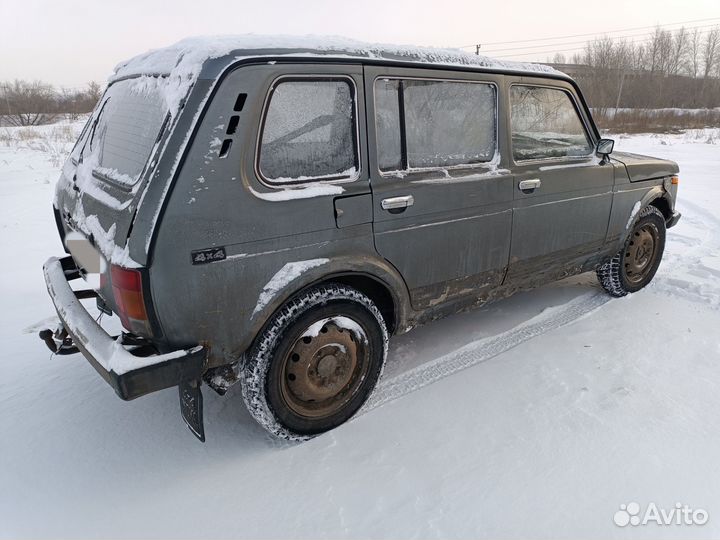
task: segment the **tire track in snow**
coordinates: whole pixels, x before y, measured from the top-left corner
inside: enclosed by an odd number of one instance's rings
[[[613,298],[603,292],[591,292],[583,295],[565,304],[549,308],[531,319],[512,329],[498,335],[474,341],[454,351],[391,378],[381,380],[376,390],[356,416],[360,416],[374,409],[451,375],[497,356],[529,340],[574,322],[588,315]]]
[[[713,232],[720,228],[720,220],[704,207],[690,201],[681,200],[679,204],[684,213],[681,223],[685,222],[699,231],[702,236],[673,235],[674,228],[668,232],[664,261],[649,287],[653,291],[681,298],[716,309],[720,309],[720,288],[717,282],[718,266],[712,262],[720,258],[720,242]]]

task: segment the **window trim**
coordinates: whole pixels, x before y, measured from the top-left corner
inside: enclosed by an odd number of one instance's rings
[[[586,120],[579,107],[574,93],[563,87],[544,84],[513,82],[508,87],[508,111],[509,153],[512,164],[518,166],[531,165],[537,163],[541,164],[547,162],[564,161],[579,162],[590,159],[595,154],[595,149],[596,141],[592,136],[587,124]],[[512,87],[519,86],[538,88],[544,88],[561,91],[568,96],[584,131],[586,138],[591,144],[591,151],[587,154],[579,156],[561,156],[541,158],[535,158],[516,160],[514,154],[514,148],[512,138],[513,131],[512,114]]]
[[[337,184],[354,182],[360,178],[362,173],[362,161],[360,139],[360,126],[357,85],[351,75],[326,73],[328,74],[284,74],[273,79],[267,90],[261,111],[260,120],[255,147],[254,172],[261,184],[272,189],[281,190],[290,187],[302,186],[312,184]],[[272,96],[277,87],[285,82],[291,82],[340,81],[347,81],[352,94],[353,107],[352,112],[352,120],[354,124],[353,134],[355,153],[355,173],[350,176],[316,176],[285,182],[277,182],[264,176],[261,171],[260,164],[262,141],[266,120]]]
[[[499,86],[495,81],[454,78],[436,77],[402,76],[395,75],[389,76],[378,75],[374,78],[372,86],[373,98],[373,124],[375,136],[375,153],[377,157],[377,111],[375,86],[378,80],[396,80],[400,82],[399,88],[403,87],[402,82],[410,80],[477,84],[481,84],[494,87],[495,93],[495,113],[494,120],[495,142],[495,151],[490,159],[479,163],[424,167],[410,167],[409,160],[407,156],[407,147],[406,136],[401,136],[401,164],[407,167],[402,169],[382,171],[377,163],[377,171],[383,178],[396,178],[400,174],[405,175],[426,172],[475,169],[490,169],[493,163],[499,159],[499,136],[499,107],[500,103]],[[401,134],[405,132],[406,128],[404,123],[405,115],[404,111],[399,111],[400,127]],[[401,101],[404,103],[404,96]]]

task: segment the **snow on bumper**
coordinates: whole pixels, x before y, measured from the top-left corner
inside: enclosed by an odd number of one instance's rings
[[[148,356],[135,356],[119,342],[119,338],[113,338],[97,323],[79,301],[69,283],[61,260],[51,256],[43,267],[47,289],[61,321],[74,343],[98,372],[114,389],[118,396],[127,401],[154,391],[175,386],[184,381],[199,379],[203,373],[206,352],[203,346]]]

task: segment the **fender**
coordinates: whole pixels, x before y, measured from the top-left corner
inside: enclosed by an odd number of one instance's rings
[[[309,287],[341,277],[357,276],[371,278],[386,289],[393,299],[393,305],[395,333],[402,333],[412,328],[413,312],[410,303],[407,285],[397,270],[386,260],[378,256],[364,254],[360,256],[354,255],[344,255],[336,256],[326,262],[305,270],[298,276],[276,289],[266,287],[261,294],[255,309],[250,319],[250,334],[254,339],[277,310],[294,295]]]
[[[646,207],[661,199],[668,208],[672,209],[672,201],[662,185],[654,185],[648,190],[638,202],[633,205],[631,211],[624,216],[626,226],[620,231],[617,241],[613,243],[613,252],[618,251],[625,243],[631,231],[637,215]],[[668,216],[665,216],[667,221]]]

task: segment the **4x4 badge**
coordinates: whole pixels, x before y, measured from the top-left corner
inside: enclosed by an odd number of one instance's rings
[[[211,248],[201,250],[191,251],[192,265],[204,264],[216,261],[225,260],[226,258],[226,254],[224,246]]]

